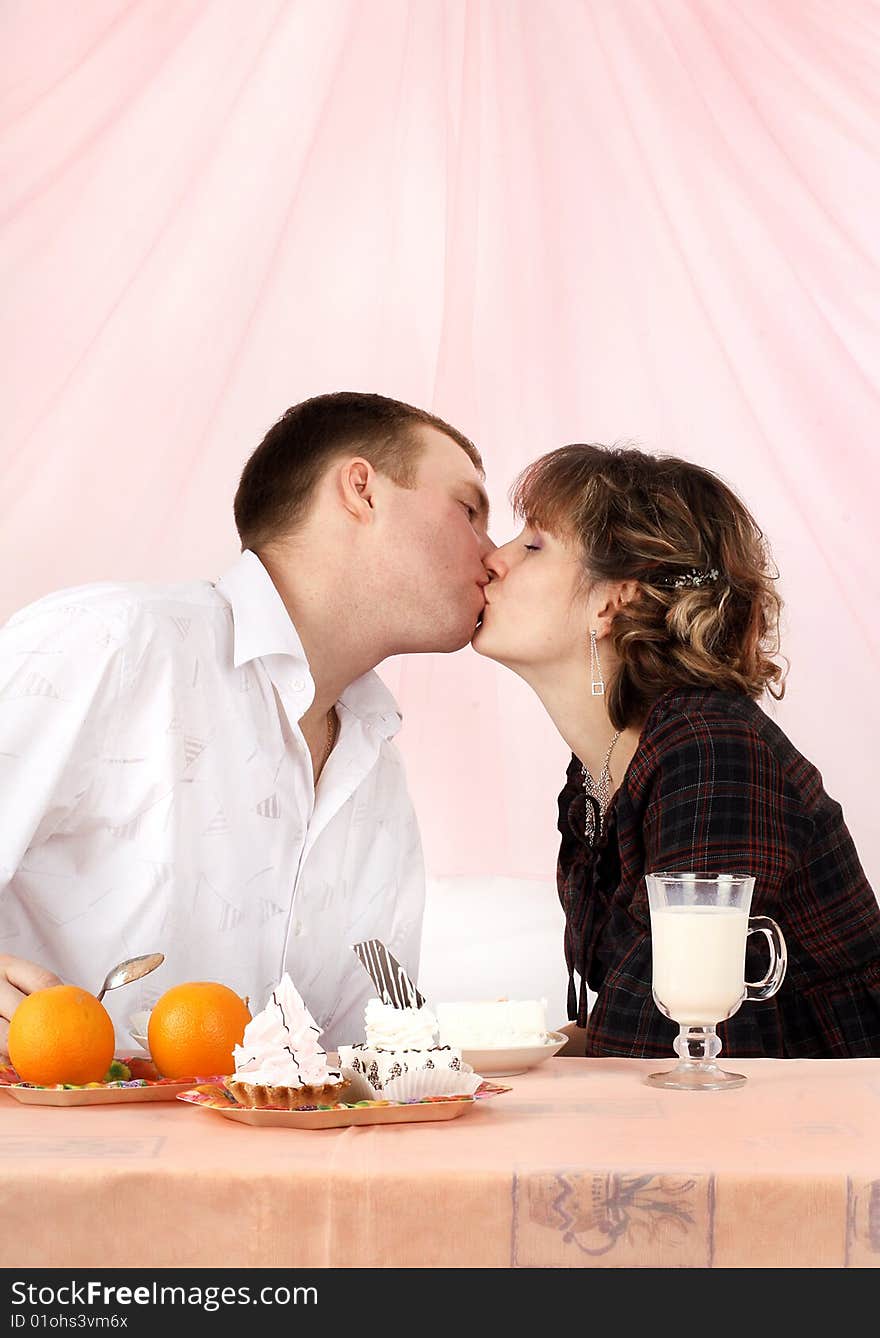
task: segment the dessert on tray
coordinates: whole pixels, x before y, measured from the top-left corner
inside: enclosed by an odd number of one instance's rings
[[[546,1000],[526,1000],[520,1001],[503,999],[492,1001],[441,1003],[437,1005],[437,1018],[441,1042],[466,1050],[504,1049],[545,1045],[548,1040],[546,1025]]]
[[[460,1075],[462,1070],[461,1051],[449,1045],[439,1045],[437,1039],[437,1019],[428,1007],[397,1007],[375,998],[368,1001],[365,1011],[365,1043],[339,1046],[339,1065],[364,1077],[376,1092],[383,1092],[389,1083],[409,1073],[432,1072]],[[434,1081],[422,1080],[418,1086],[430,1089],[448,1088],[448,1078]],[[468,1088],[457,1079],[451,1084],[461,1090]]]
[[[339,1064],[364,1076],[375,1091],[382,1091],[389,1082],[409,1072],[440,1070],[461,1072],[461,1051],[437,1043],[437,1019],[428,1007],[396,1007],[375,998],[368,1001],[365,1011],[365,1043],[339,1047]]]
[[[339,1071],[329,1067],[326,1054],[319,1042],[320,1030],[286,972],[273,991],[266,1007],[246,1025],[241,1045],[234,1048],[235,1074],[225,1080],[225,1086],[237,1103],[248,1108],[293,1110],[335,1105],[345,1100],[350,1084]]]

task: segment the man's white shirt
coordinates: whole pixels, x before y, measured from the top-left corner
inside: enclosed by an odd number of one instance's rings
[[[284,971],[288,971],[321,1028],[326,1048],[363,1038],[363,1004],[375,991],[350,946],[367,937],[381,938],[416,978],[424,900],[424,871],[419,834],[397,749],[390,741],[402,722],[395,700],[375,673],[366,674],[344,690],[337,705],[340,734],[315,791],[309,751],[298,725],[315,692],[301,640],[267,572],[255,554],[246,551],[216,585],[200,581],[170,585],[100,583],[54,593],[18,612],[0,632],[0,951],[44,964],[69,982],[97,992],[108,969],[124,958],[161,950],[167,960],[154,974],[104,996],[123,1043],[130,1013],[151,1006],[164,990],[181,981],[217,980],[248,996],[255,1012]]]

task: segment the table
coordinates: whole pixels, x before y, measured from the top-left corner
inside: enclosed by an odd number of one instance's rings
[[[7,1267],[284,1267],[357,1266],[640,1267],[878,1266],[880,1262],[880,1060],[728,1061],[749,1083],[735,1092],[683,1093],[650,1088],[642,1080],[658,1061],[556,1058],[521,1076],[504,1079],[512,1091],[479,1103],[462,1118],[442,1123],[310,1131],[249,1128],[183,1102],[63,1109],[22,1106],[5,1093],[0,1097],[0,1264]]]

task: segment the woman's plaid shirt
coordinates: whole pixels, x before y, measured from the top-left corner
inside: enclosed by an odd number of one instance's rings
[[[817,1057],[880,1056],[880,908],[862,869],[839,804],[826,795],[819,771],[795,749],[777,725],[748,696],[684,687],[664,693],[649,712],[637,750],[609,809],[601,838],[592,848],[584,836],[586,803],[579,761],[573,756],[559,801],[558,890],[566,918],[565,951],[569,974],[568,1016],[587,1028],[586,1054],[670,1058],[677,1027],[652,1002],[650,924],[645,873],[667,870],[752,873],[756,879],[750,913],[771,916],[781,925],[788,949],[788,973],[778,994],[766,1002],[748,1002],[718,1030],[726,1056]],[[746,978],[758,981],[766,972],[767,950],[762,934],[748,937]],[[599,995],[588,1017],[586,984]]]

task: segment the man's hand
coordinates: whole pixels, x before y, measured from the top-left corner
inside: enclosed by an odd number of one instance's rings
[[[0,954],[0,1060],[8,1060],[7,1041],[10,1021],[15,1010],[26,996],[38,990],[63,983],[59,977],[40,965],[23,959]]]

